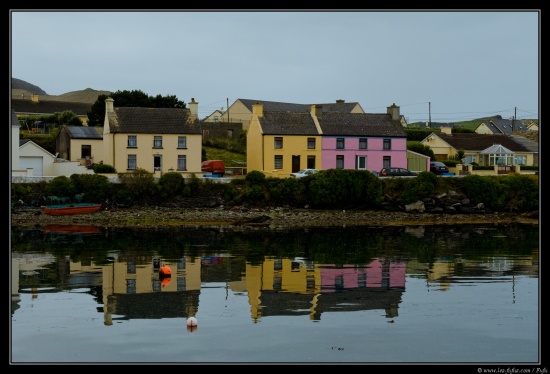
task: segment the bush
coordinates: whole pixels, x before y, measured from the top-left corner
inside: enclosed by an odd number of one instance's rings
[[[75,194],[79,194],[83,193],[82,202],[102,202],[111,197],[111,189],[112,185],[106,176],[94,174],[74,174],[69,178],[72,180]]]
[[[255,170],[246,174],[245,179],[248,183],[250,185],[264,185],[266,180],[266,177],[262,172]]]
[[[503,183],[507,186],[506,209],[510,211],[530,211],[538,209],[539,205],[539,193],[538,178],[536,177],[526,176],[518,174],[510,174],[505,178],[503,179]]]
[[[183,176],[179,173],[175,172],[169,172],[163,174],[159,179],[158,185],[159,189],[159,194],[161,198],[171,198],[182,194],[185,183]]]
[[[72,198],[75,194],[75,187],[73,181],[69,178],[65,176],[58,176],[53,179],[46,185],[45,192],[47,196],[54,196],[68,199]]]
[[[295,205],[303,201],[305,198],[304,194],[305,190],[305,185],[303,180],[308,177],[299,179],[290,177],[288,178],[267,178],[270,201],[276,204],[282,204]]]
[[[144,169],[136,169],[135,171],[127,173],[120,173],[119,176],[121,183],[124,187],[131,194],[135,197],[149,197],[154,195],[155,189],[155,183],[153,174]]]
[[[92,170],[97,174],[103,173],[105,174],[112,173],[116,173],[116,169],[113,166],[105,164],[100,163],[98,164],[93,164],[92,166]]]

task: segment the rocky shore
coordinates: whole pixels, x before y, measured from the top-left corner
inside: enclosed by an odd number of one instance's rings
[[[482,214],[414,213],[402,211],[368,210],[327,210],[286,208],[282,207],[270,208],[225,207],[221,206],[210,208],[174,208],[152,206],[147,207],[135,207],[103,209],[93,214],[61,216],[48,216],[38,209],[13,209],[11,213],[11,228],[39,228],[46,225],[56,224],[71,225],[92,225],[102,227],[133,227],[152,228],[156,227],[207,226],[238,230],[269,227],[274,228],[324,227],[345,226],[399,226],[478,224],[520,224],[539,225],[539,212],[523,213],[486,213]]]

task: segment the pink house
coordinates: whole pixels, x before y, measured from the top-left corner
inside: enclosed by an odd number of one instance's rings
[[[387,108],[387,114],[351,113],[323,113],[321,109],[317,109],[317,117],[322,134],[322,170],[336,168],[345,169],[368,170],[372,172],[376,172],[385,167],[396,167],[407,168],[407,157],[406,134],[403,128],[399,107],[394,104]]]

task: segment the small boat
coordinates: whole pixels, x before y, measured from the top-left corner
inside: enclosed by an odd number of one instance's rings
[[[49,215],[56,216],[70,215],[81,214],[85,214],[97,212],[101,208],[101,204],[91,203],[76,203],[72,204],[61,204],[57,205],[41,206],[44,213]]]
[[[42,232],[45,233],[74,234],[100,234],[101,232],[100,228],[96,226],[86,225],[66,225],[50,224],[52,225],[47,225],[42,228]]]

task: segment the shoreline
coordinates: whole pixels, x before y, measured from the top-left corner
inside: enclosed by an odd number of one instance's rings
[[[103,227],[135,227],[142,228],[192,226],[208,227],[213,226],[239,230],[243,228],[265,227],[292,228],[349,226],[414,226],[437,225],[488,224],[500,225],[515,224],[539,225],[539,212],[521,213],[504,213],[500,212],[479,214],[417,213],[400,211],[370,210],[327,210],[284,208],[246,208],[240,207],[226,208],[222,206],[213,208],[187,208],[141,207],[115,208],[108,210],[101,210],[95,213],[63,216],[50,216],[37,209],[14,209],[11,213],[11,228],[39,228],[46,225],[56,224],[63,225],[89,225]]]

